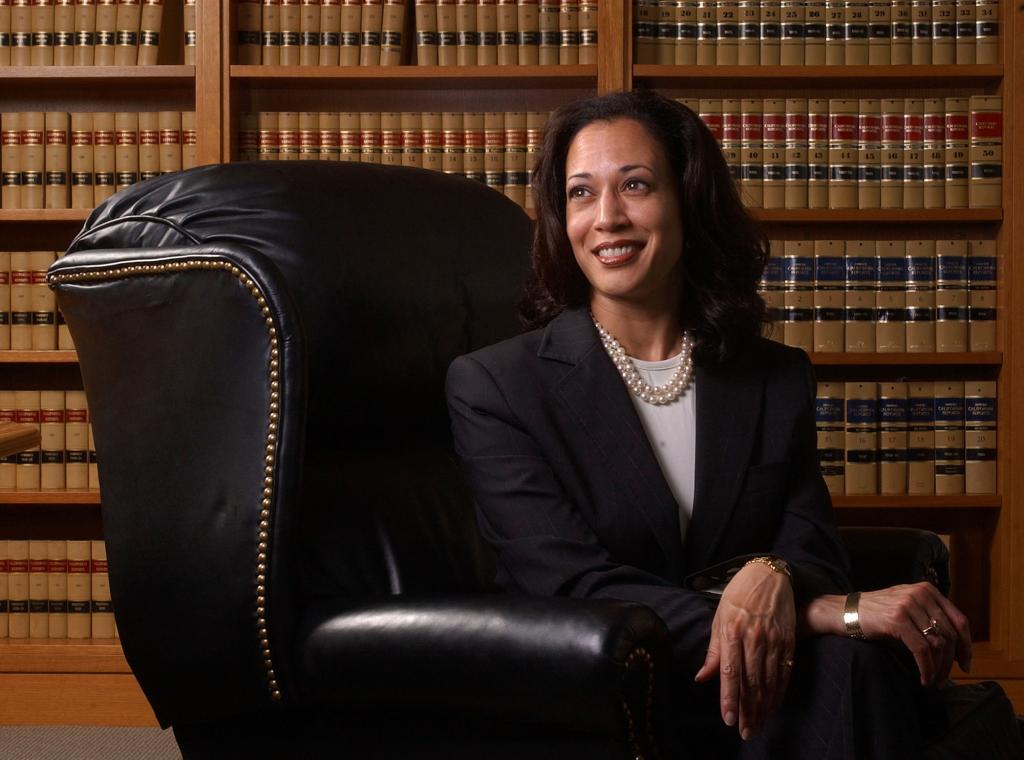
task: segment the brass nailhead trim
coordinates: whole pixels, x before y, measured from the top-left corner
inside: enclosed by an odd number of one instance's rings
[[[259,529],[259,556],[255,574],[256,590],[257,636],[264,662],[266,683],[272,699],[278,702],[282,697],[274,671],[265,616],[266,601],[265,592],[266,557],[271,501],[274,484],[274,468],[277,440],[276,436],[279,404],[279,345],[271,311],[265,298],[254,281],[237,266],[226,261],[205,259],[155,264],[131,265],[110,269],[57,274],[48,277],[49,284],[123,279],[140,274],[164,274],[170,272],[198,270],[223,270],[235,277],[246,287],[260,308],[260,313],[267,327],[270,340],[270,359],[268,370],[271,398],[269,408],[267,441]]]
[[[625,662],[625,666],[627,673],[639,659],[647,671],[648,679],[646,694],[646,732],[652,758],[660,757],[652,723],[653,717],[654,673],[653,661],[649,652],[644,648],[640,647],[630,653]],[[627,723],[627,732],[635,760],[645,760],[643,749],[637,739],[635,720],[627,702],[623,700],[622,707]]]

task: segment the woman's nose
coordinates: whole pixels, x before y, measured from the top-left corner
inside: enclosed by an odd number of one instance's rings
[[[628,224],[628,217],[621,199],[617,192],[610,189],[601,193],[598,203],[598,213],[596,224],[598,229],[618,229]]]

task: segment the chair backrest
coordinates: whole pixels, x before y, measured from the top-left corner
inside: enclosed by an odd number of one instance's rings
[[[183,723],[262,708],[293,690],[288,646],[304,597],[345,594],[355,597],[424,590],[479,588],[489,575],[488,562],[451,454],[442,380],[453,357],[517,332],[514,307],[527,266],[531,223],[514,203],[479,183],[417,169],[320,162],[263,162],[204,167],[140,183],[101,204],[49,276],[75,341],[95,432],[114,606],[125,653],[162,724]]]

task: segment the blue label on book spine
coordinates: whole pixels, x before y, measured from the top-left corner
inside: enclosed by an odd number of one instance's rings
[[[767,262],[763,273],[762,280],[767,283],[781,283],[783,280],[783,267],[782,260],[777,257],[770,257]]]
[[[878,259],[878,278],[879,282],[888,284],[899,283],[904,283],[908,278],[907,260],[903,257],[886,257],[880,256]]]
[[[908,416],[911,423],[920,424],[930,424],[934,423],[935,417],[935,407],[934,398],[930,397],[911,397],[908,401]]]
[[[908,256],[906,259],[907,282],[915,284],[929,284],[935,282],[935,258],[930,256]]]
[[[846,402],[846,419],[848,424],[864,425],[877,423],[877,401],[874,399],[848,399]]]
[[[995,423],[997,418],[997,407],[995,398],[983,397],[972,397],[965,400],[965,418],[967,422],[979,423],[977,422]]]
[[[936,257],[937,281],[964,281],[967,277],[967,259],[966,255],[958,254],[943,254]]]
[[[783,268],[784,278],[786,282],[805,282],[809,283],[814,280],[813,259],[807,256],[798,256],[788,255],[783,258]]]
[[[935,402],[935,423],[963,422],[964,418],[964,399],[960,397],[936,397]]]
[[[845,258],[841,256],[817,256],[814,259],[816,281],[823,284],[828,283],[839,285],[845,282],[846,274],[846,267]]]
[[[902,398],[884,398],[879,400],[878,411],[880,423],[885,424],[902,424],[907,422],[908,416],[908,409],[907,400]]]
[[[877,259],[873,256],[847,256],[845,260],[846,262],[846,281],[851,282],[874,283],[877,279],[878,272],[877,267]]]
[[[996,258],[991,256],[970,256],[968,259],[968,278],[971,284],[994,284],[996,280]]]
[[[843,421],[843,405],[841,399],[832,398],[818,397],[816,400],[816,422],[821,423],[834,423]]]

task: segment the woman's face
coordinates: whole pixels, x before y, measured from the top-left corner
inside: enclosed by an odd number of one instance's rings
[[[583,128],[572,141],[566,158],[566,230],[577,262],[591,286],[591,306],[603,300],[641,304],[648,308],[676,308],[679,289],[678,268],[681,264],[683,234],[680,216],[677,183],[662,148],[641,124],[631,119],[619,118],[611,121],[596,121]]]

